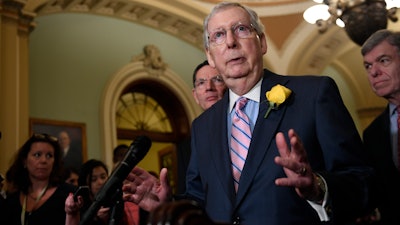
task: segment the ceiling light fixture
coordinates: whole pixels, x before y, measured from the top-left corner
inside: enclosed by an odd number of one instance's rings
[[[396,13],[397,8],[400,8],[400,0],[323,0],[313,0],[318,4],[310,7],[304,12],[303,16],[306,21],[312,24],[316,24],[320,33],[324,33],[328,29],[330,25],[335,24],[344,28],[350,39],[359,45],[362,45],[367,38],[373,33],[378,30],[387,28],[388,18],[395,23],[398,19]]]

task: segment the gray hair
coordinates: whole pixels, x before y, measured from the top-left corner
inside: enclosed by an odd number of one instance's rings
[[[203,25],[203,44],[205,49],[209,49],[209,40],[208,25],[210,18],[214,16],[217,13],[226,9],[234,7],[239,7],[243,9],[247,12],[250,17],[250,21],[253,27],[256,31],[259,36],[263,34],[265,29],[256,12],[250,8],[235,2],[221,2],[214,7],[211,12],[205,19]]]
[[[370,36],[364,43],[361,48],[361,54],[364,56],[368,53],[375,47],[384,41],[386,41],[391,45],[397,48],[397,51],[400,56],[400,32],[395,32],[390,30],[384,29],[377,31]]]

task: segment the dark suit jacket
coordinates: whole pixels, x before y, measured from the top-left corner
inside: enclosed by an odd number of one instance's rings
[[[177,194],[179,199],[179,196],[184,195],[186,188],[186,173],[190,158],[191,152],[190,144],[191,140],[190,137],[188,137],[184,139],[184,140],[177,144],[176,152],[177,158],[177,179],[178,177],[177,184],[177,191],[176,196]]]
[[[82,151],[78,145],[71,145],[65,157],[63,157],[63,163],[64,168],[73,168],[79,171],[81,166],[83,162],[82,155]]]
[[[387,225],[400,225],[400,174],[392,159],[392,150],[390,128],[389,106],[385,111],[374,120],[366,129],[363,134],[363,138],[368,159],[368,161],[377,172],[378,186],[377,184],[378,191],[376,200],[378,201],[377,205],[382,217],[382,224]]]
[[[279,155],[275,141],[276,132],[282,131],[287,135],[289,128],[294,128],[301,138],[307,151],[309,161],[313,170],[322,174],[327,182],[330,196],[329,205],[329,211],[334,221],[339,224],[353,216],[364,207],[367,200],[367,188],[364,182],[372,173],[361,158],[362,143],[351,117],[343,103],[336,85],[332,79],[327,77],[307,76],[281,76],[265,70],[261,89],[259,114],[254,129],[247,159],[240,179],[240,183],[237,195],[235,194],[232,176],[227,133],[227,110],[229,106],[229,97],[228,92],[222,99],[196,119],[192,125],[192,154],[187,175],[187,195],[203,204],[209,216],[216,222],[232,223],[237,222],[247,225],[267,224],[272,225],[287,225],[291,224],[302,225],[321,224],[318,215],[305,199],[300,198],[296,193],[294,188],[276,186],[274,180],[280,177],[285,177],[284,169],[274,163],[274,157]],[[264,118],[267,108],[265,93],[278,83],[292,90],[290,98],[276,110],[272,110],[268,117]]]

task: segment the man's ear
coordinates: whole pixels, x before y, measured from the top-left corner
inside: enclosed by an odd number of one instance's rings
[[[264,33],[259,37],[261,48],[263,55],[267,53],[268,46],[267,45],[266,36]]]
[[[192,94],[195,101],[199,106],[199,101],[195,92],[195,88],[192,89]]]

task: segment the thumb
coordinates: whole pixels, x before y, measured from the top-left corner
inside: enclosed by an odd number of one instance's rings
[[[169,187],[168,176],[168,172],[167,168],[162,168],[162,169],[160,172],[160,181],[162,192],[161,190],[162,194],[158,197],[160,197],[161,202],[164,202],[172,200],[172,192],[170,185]]]
[[[160,178],[161,186],[165,187],[169,187],[168,174],[168,169],[166,168],[162,168],[160,172]]]

